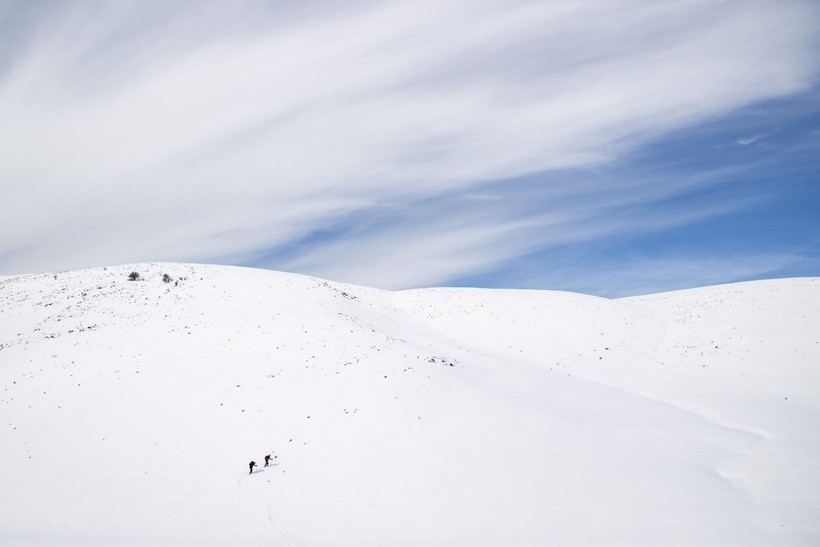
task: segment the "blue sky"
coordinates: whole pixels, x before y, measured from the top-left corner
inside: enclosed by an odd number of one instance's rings
[[[820,275],[820,6],[811,1],[608,1],[496,2],[424,2],[270,2],[6,2],[0,8],[0,276],[145,261],[187,261],[272,268],[390,289],[443,285],[556,289],[621,296],[759,278]]]

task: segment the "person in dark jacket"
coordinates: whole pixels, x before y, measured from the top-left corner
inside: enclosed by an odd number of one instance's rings
[[[268,467],[270,463],[271,458],[270,454],[269,454],[265,456],[265,462],[264,467]]]
[[[254,460],[249,463],[249,474],[252,474],[253,472],[253,468],[257,465]]]

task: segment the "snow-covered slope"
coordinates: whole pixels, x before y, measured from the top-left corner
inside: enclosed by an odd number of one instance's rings
[[[0,288],[0,545],[464,545],[814,545],[820,535],[820,280],[799,279],[746,283],[619,300],[548,291],[445,289],[388,292],[263,270],[179,264],[150,264],[5,278]],[[248,460],[261,464],[266,453],[275,454],[274,465],[248,475]],[[134,269],[144,280],[127,280]]]

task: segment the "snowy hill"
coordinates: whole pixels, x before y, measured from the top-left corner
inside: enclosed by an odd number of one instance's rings
[[[0,279],[0,544],[5,545],[767,545],[817,545],[820,533],[820,279],[794,279],[736,284],[619,300],[548,291],[441,289],[388,292],[264,270],[179,264],[144,264]],[[268,452],[276,456],[272,467],[260,467]],[[248,475],[249,460],[260,463],[258,472]],[[128,281],[130,271],[140,272],[142,280]]]

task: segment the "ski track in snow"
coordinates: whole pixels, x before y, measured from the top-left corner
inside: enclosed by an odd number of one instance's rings
[[[239,490],[252,499],[259,501],[265,508],[266,517],[269,523],[280,536],[287,547],[293,547],[287,535],[284,530],[274,517],[272,506],[262,495],[254,496],[243,487],[243,481],[253,476],[253,474],[249,474],[246,476],[240,476],[237,480],[237,486]]]

